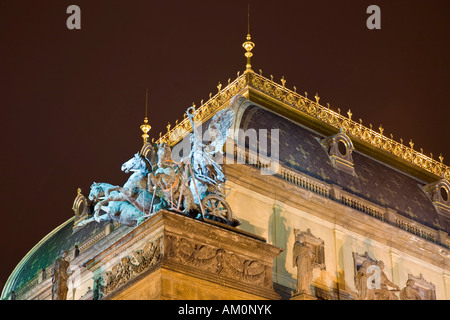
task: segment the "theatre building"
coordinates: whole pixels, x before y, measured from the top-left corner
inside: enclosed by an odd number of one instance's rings
[[[105,203],[100,211],[94,211],[107,194],[91,199],[79,189],[73,204],[74,216],[42,239],[19,263],[4,286],[1,298],[22,300],[37,299],[96,300],[101,299],[186,299],[383,300],[387,299],[450,300],[450,168],[443,163],[443,158],[433,159],[414,149],[412,141],[406,145],[387,136],[381,128],[369,128],[352,118],[352,112],[343,114],[321,105],[319,96],[309,97],[287,87],[284,77],[278,82],[252,70],[251,60],[253,45],[249,35],[245,44],[247,69],[199,106],[190,108],[183,119],[151,142],[148,133],[150,129],[148,118],[142,125],[144,145],[135,158],[148,162],[138,183],[140,187],[128,188],[124,186],[107,192],[118,197]],[[203,133],[214,127],[221,134],[226,131],[227,135],[208,140]],[[129,176],[138,177],[139,169],[132,169]],[[210,187],[220,185],[222,192]],[[222,161],[216,161],[222,150]],[[215,162],[208,156],[214,152]]]

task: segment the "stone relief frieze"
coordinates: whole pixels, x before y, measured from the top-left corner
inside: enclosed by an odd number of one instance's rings
[[[189,239],[168,235],[165,247],[166,258],[170,261],[193,267],[206,272],[223,277],[239,281],[260,287],[272,289],[272,270],[270,266],[255,259],[250,259],[247,257],[243,257],[224,249],[209,245],[198,243]]]
[[[129,255],[124,257],[108,271],[104,272],[97,280],[97,290],[101,292],[100,296],[104,296],[118,288],[156,264],[162,259],[162,237],[147,243],[143,249],[134,251]]]

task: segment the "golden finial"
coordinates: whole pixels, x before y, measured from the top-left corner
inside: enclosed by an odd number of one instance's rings
[[[222,86],[223,85],[219,82],[217,87],[219,92],[221,91]]]
[[[259,72],[262,77],[262,69],[259,69]]]
[[[409,144],[411,148],[412,150],[414,146],[414,143],[411,138]]]
[[[442,164],[443,162],[444,156],[443,158],[442,154],[440,154],[439,159]]]
[[[280,80],[282,84],[283,87],[285,87],[286,79],[285,81],[284,76],[282,76],[281,80]]]
[[[143,133],[142,138],[143,138],[143,142],[145,145],[148,141],[149,136],[148,133],[150,131],[151,127],[148,123],[147,113],[148,111],[148,89],[146,89],[146,105],[144,122],[140,127]]]
[[[347,113],[349,118],[350,121],[352,116],[353,115],[350,109],[349,109]]]
[[[170,131],[171,126],[170,121],[166,127],[168,132]]]
[[[249,7],[250,5],[248,3],[248,33],[246,38],[247,42],[246,40],[242,45],[243,47],[246,51],[245,56],[247,59],[246,69],[245,73],[252,71],[253,71],[251,68],[251,58],[253,55],[251,52],[255,45],[251,40],[250,31],[250,16]]]
[[[380,125],[379,130],[381,135],[383,135],[384,127],[383,129],[382,125]]]
[[[317,104],[319,104],[320,97],[319,96],[317,92],[316,95],[314,97],[316,101]]]
[[[295,94],[297,91],[297,89],[294,85],[293,87]]]

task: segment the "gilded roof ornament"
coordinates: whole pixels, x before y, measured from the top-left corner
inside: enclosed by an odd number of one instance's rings
[[[353,115],[350,109],[349,109],[347,113],[349,118],[350,121],[352,116]]]
[[[143,133],[142,138],[143,138],[143,142],[144,144],[148,143],[148,139],[149,137],[148,132],[150,131],[151,127],[148,123],[147,113],[148,111],[148,88],[146,91],[146,105],[144,122],[140,127],[140,128]]]
[[[249,5],[248,8],[248,33],[246,39],[246,40],[242,45],[243,47],[246,51],[246,53],[244,54],[247,59],[246,69],[245,73],[246,72],[254,71],[251,68],[251,57],[254,55],[251,52],[255,45],[251,40],[250,31],[250,20]]]
[[[443,157],[436,160],[424,154],[423,149],[415,150],[411,139],[409,147],[402,144],[407,141],[396,142],[392,133],[387,135],[381,124],[376,132],[371,124],[364,126],[361,118],[353,119],[353,113],[349,110],[346,115],[341,115],[341,110],[333,111],[328,103],[324,106],[320,105],[319,96],[308,98],[308,93],[304,91],[304,95],[298,94],[296,86],[290,91],[281,81],[281,84],[275,83],[272,74],[269,79],[262,76],[262,69],[260,73],[250,72],[238,73],[238,78],[223,86],[219,90],[215,95],[209,92],[209,100],[203,103],[203,100],[198,108],[199,112],[197,120],[203,122],[209,119],[218,111],[224,108],[235,94],[243,93],[250,87],[256,91],[266,94],[291,106],[302,112],[338,128],[345,122],[345,132],[355,138],[394,155],[409,162],[414,165],[440,177],[442,176],[450,182],[450,167],[443,163]],[[191,131],[187,117],[183,113],[183,120],[171,127],[169,132],[165,133],[164,137],[160,136],[158,142],[165,141],[172,146],[182,139],[184,135],[173,135],[174,131],[180,129]]]

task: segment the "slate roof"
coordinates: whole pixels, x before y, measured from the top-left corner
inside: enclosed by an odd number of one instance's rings
[[[239,127],[244,130],[251,128],[256,129],[279,129],[279,135],[280,143],[279,147],[280,161],[282,165],[303,173],[330,184],[335,184],[341,187],[346,191],[383,207],[387,207],[396,210],[399,214],[436,230],[442,230],[450,234],[450,220],[438,214],[430,199],[421,188],[425,183],[415,178],[355,150],[352,154],[356,176],[347,173],[337,169],[333,166],[325,150],[318,140],[325,137],[278,115],[251,104],[244,112]]]

